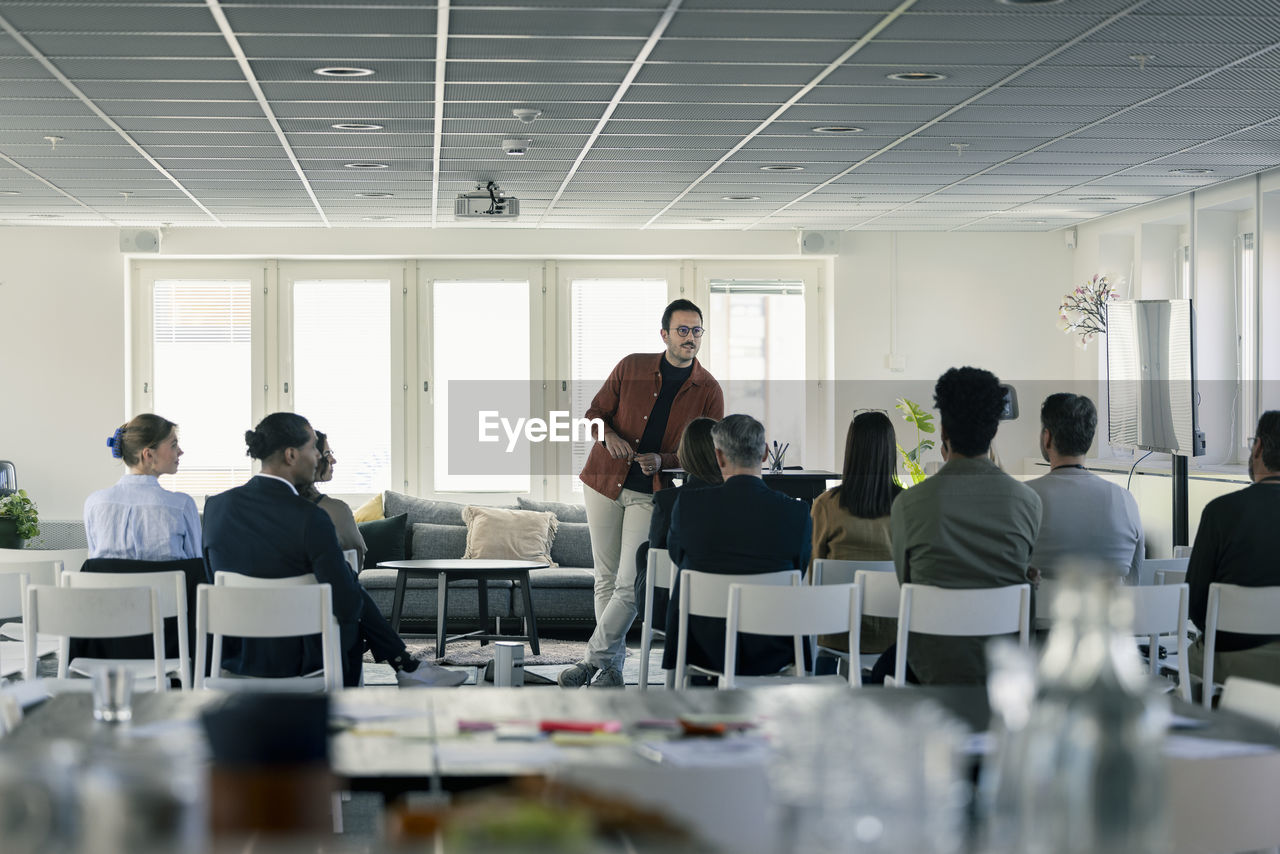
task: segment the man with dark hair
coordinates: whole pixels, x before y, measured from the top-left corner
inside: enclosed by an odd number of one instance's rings
[[[588,419],[599,418],[605,425],[600,441],[593,446],[580,475],[594,558],[596,627],[588,643],[585,659],[559,673],[558,682],[562,687],[622,687],[621,669],[626,655],[625,636],[637,616],[634,555],[648,535],[655,491],[672,486],[672,478],[662,470],[678,466],[676,451],[686,425],[699,415],[719,419],[723,414],[723,395],[718,383],[696,359],[704,329],[700,309],[690,301],[681,298],[669,304],[663,312],[660,335],[667,349],[659,354],[631,354],[617,364],[584,415]]]
[[[313,574],[319,583],[331,584],[333,613],[338,623],[343,663],[343,682],[348,687],[359,685],[364,649],[370,649],[377,660],[391,663],[402,686],[455,686],[466,680],[463,673],[414,660],[347,565],[332,520],[322,508],[298,495],[313,482],[320,458],[316,434],[306,419],[293,413],[273,413],[245,434],[248,455],[261,462],[261,472],[243,485],[208,498],[204,514],[204,557],[210,577],[219,570],[262,578],[281,578]],[[259,677],[295,677],[318,670],[324,665],[319,637],[298,638],[227,639],[221,666],[234,673]]]
[[[1186,580],[1190,588],[1190,618],[1203,631],[1205,627],[1209,585],[1216,582],[1251,587],[1280,586],[1280,458],[1280,410],[1270,410],[1261,415],[1251,445],[1247,468],[1252,485],[1213,500],[1205,506],[1195,538]],[[1257,635],[1217,632],[1214,668],[1214,681],[1223,681],[1232,675],[1280,684],[1280,636]],[[1188,650],[1191,672],[1203,671],[1204,642],[1202,637]]]
[[[807,568],[811,549],[811,521],[807,504],[767,487],[762,478],[762,463],[765,458],[765,432],[762,423],[747,415],[733,414],[716,424],[711,432],[724,484],[696,490],[682,490],[673,507],[667,545],[671,559],[679,568],[719,574],[751,574]],[[737,672],[746,676],[775,673],[794,662],[793,638],[749,636],[739,638]],[[689,624],[687,663],[721,671],[724,664],[724,620],[691,616]],[[675,668],[678,611],[672,604],[668,609],[666,645],[663,658],[663,669]],[[678,579],[669,601],[679,602]]]
[[[1026,583],[1031,549],[1039,531],[1041,503],[1035,492],[1003,472],[987,458],[1005,400],[998,379],[988,371],[965,366],[948,370],[935,385],[935,404],[941,415],[941,450],[945,463],[935,475],[903,492],[893,503],[890,515],[891,545],[899,581],[949,588],[990,588]],[[985,638],[961,638],[912,635],[908,648],[909,673],[898,676],[928,684],[983,683],[987,674],[984,653]],[[892,663],[896,645],[884,653],[873,677]]]
[[[1094,438],[1098,414],[1092,401],[1084,396],[1068,393],[1048,395],[1041,408],[1040,453],[1050,465],[1049,474],[1026,483],[1042,500],[1041,526],[1032,552],[1031,565],[1044,578],[1055,578],[1064,559],[1084,559],[1110,575],[1126,576],[1135,584],[1144,554],[1144,535],[1136,501],[1129,491],[1088,471],[1083,463]]]

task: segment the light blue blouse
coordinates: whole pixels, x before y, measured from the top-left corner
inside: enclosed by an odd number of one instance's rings
[[[155,476],[126,474],[114,486],[94,493],[85,501],[84,518],[90,558],[112,558],[157,561],[202,557],[201,523],[194,500],[187,494],[167,490],[160,486]]]

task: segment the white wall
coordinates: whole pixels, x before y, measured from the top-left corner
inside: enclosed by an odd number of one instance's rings
[[[931,406],[933,380],[949,366],[967,364],[988,368],[1019,388],[1024,417],[1003,427],[996,445],[1008,468],[1035,451],[1038,406],[1043,394],[1075,379],[1094,380],[1090,362],[1057,327],[1056,306],[1071,282],[1071,255],[1060,234],[1002,234],[858,233],[843,235],[835,267],[833,330],[837,403],[829,459],[834,466],[840,458],[848,415],[859,406],[891,406],[900,395]],[[126,348],[125,261],[112,228],[0,228],[0,327],[6,331],[12,363],[21,367],[0,380],[0,457],[16,462],[20,484],[31,491],[46,519],[78,518],[85,495],[114,481],[121,470],[105,449],[105,437],[125,418]],[[174,229],[165,234],[162,257],[636,257],[796,258],[794,232],[530,230],[477,229],[429,231],[382,229]],[[897,313],[896,351],[906,357],[906,372],[888,371],[895,282]]]

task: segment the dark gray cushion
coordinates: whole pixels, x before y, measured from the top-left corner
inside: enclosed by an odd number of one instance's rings
[[[417,560],[450,559],[461,559],[466,549],[467,527],[459,525],[418,523],[412,525],[412,539],[411,558]]]
[[[358,529],[365,543],[366,549],[364,568],[372,568],[385,561],[404,560],[406,555],[406,529],[407,517],[403,514],[395,516],[358,524]]]
[[[460,503],[419,498],[387,490],[384,494],[383,506],[384,518],[407,513],[409,525],[428,524],[464,526],[462,511],[465,505]]]
[[[549,501],[536,501],[523,496],[517,496],[517,502],[520,509],[547,512],[552,512],[561,523],[569,522],[574,523],[587,523],[585,506],[581,505]]]
[[[561,521],[550,550],[552,559],[558,565],[564,567],[584,567],[589,569],[594,566],[594,562],[588,525],[584,523],[574,523]]]

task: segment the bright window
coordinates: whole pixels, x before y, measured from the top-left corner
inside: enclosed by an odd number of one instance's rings
[[[711,299],[707,337],[711,360],[725,393],[725,412],[749,414],[763,422],[768,440],[790,445],[784,463],[800,464],[805,433],[806,392],[805,385],[806,324],[803,282],[778,280],[711,279],[710,284]]]
[[[178,474],[161,478],[166,488],[198,496],[210,495],[243,483],[252,473],[243,440],[244,431],[252,425],[250,281],[209,280],[157,280],[152,290],[153,411],[178,424],[183,454]]]
[[[578,278],[570,281],[570,342],[571,384],[570,405],[572,417],[582,418],[603,382],[623,357],[636,352],[658,353],[663,349],[660,331],[662,314],[668,303],[668,282],[664,279],[636,278]],[[573,492],[581,493],[581,483],[577,478],[590,450],[590,442],[573,443],[572,458]]]
[[[479,446],[473,441],[478,431],[473,419],[481,409],[494,411],[509,419],[533,417],[530,377],[529,281],[437,281],[432,287],[432,353],[434,485],[437,491],[462,492],[528,492],[530,488],[530,457],[527,443],[507,453],[505,440],[491,445]]]
[[[1248,451],[1247,438],[1254,435],[1258,416],[1258,398],[1259,392],[1258,371],[1259,349],[1258,339],[1259,325],[1259,294],[1255,272],[1256,255],[1254,234],[1246,233],[1238,237],[1238,267],[1237,272],[1239,369],[1241,425],[1237,434],[1243,448]]]
[[[391,405],[390,282],[386,280],[298,280],[293,282],[293,408],[326,435],[337,460],[333,480],[320,488],[325,493],[350,494],[380,492],[392,485],[391,440]]]

